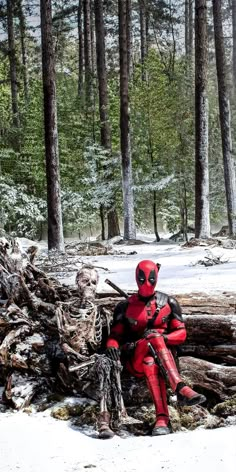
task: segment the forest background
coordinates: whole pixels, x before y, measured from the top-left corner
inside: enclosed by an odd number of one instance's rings
[[[44,238],[51,199],[49,192],[50,160],[55,173],[52,184],[62,206],[64,236],[76,235],[80,237],[100,235],[103,239],[117,235],[124,223],[125,239],[134,238],[136,229],[155,232],[157,242],[163,228],[169,232],[182,231],[186,238],[190,226],[197,237],[209,237],[214,225],[227,224],[232,238],[236,235],[235,145],[230,135],[235,136],[236,122],[236,2],[228,0],[167,0],[65,0],[52,1],[0,0],[0,228],[10,234],[35,238]],[[53,104],[54,120],[51,131],[54,137],[54,152],[47,152],[47,112]],[[46,93],[48,76],[57,85],[50,98]],[[53,46],[49,44],[51,27]],[[57,221],[59,204],[55,211]]]

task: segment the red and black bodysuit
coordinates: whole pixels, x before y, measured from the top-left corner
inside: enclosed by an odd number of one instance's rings
[[[140,377],[144,375],[143,364],[143,359],[148,353],[147,340],[153,337],[156,333],[160,334],[164,337],[165,343],[169,346],[176,346],[185,341],[186,337],[185,325],[182,318],[181,309],[177,301],[163,293],[159,292],[155,292],[151,297],[145,298],[138,294],[134,294],[125,301],[118,304],[115,309],[114,314],[114,319],[110,335],[107,342],[107,348],[121,348],[125,351],[129,351],[135,346],[134,353],[127,366],[133,375]]]
[[[136,280],[139,288],[138,293],[131,296],[125,301],[118,304],[115,309],[111,332],[107,341],[107,350],[114,359],[121,348],[123,353],[127,352],[132,354],[128,356],[124,355],[126,367],[132,375],[139,377],[145,376],[156,408],[157,421],[153,430],[154,435],[166,434],[170,433],[165,381],[168,380],[173,391],[177,393],[178,398],[182,404],[190,405],[203,402],[206,398],[195,392],[184,384],[176,367],[175,362],[169,347],[178,345],[184,342],[186,338],[186,331],[178,301],[163,293],[154,290],[157,282],[159,266],[148,260],[144,260],[138,264],[136,271]]]

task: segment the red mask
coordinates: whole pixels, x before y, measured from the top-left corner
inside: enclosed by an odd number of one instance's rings
[[[155,264],[155,263],[149,260],[142,260],[138,265],[136,269],[136,281],[139,289],[138,292],[142,297],[148,297],[153,295],[154,293],[158,277],[158,273],[160,266],[159,264]]]

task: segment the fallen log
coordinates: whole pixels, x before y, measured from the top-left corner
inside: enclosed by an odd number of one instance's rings
[[[203,294],[177,295],[176,297],[181,305],[183,312],[183,317],[186,323],[187,335],[187,339],[184,345],[180,346],[179,352],[184,355],[190,355],[194,357],[198,357],[220,363],[224,363],[228,365],[236,366],[236,294],[230,293],[225,294],[219,294],[219,296],[204,296]]]
[[[205,392],[208,399],[214,398],[215,404],[217,401],[223,401],[230,397],[236,393],[236,367],[232,367],[214,364],[205,360],[193,358],[193,357],[188,356],[179,358],[180,371],[182,375],[187,381],[190,384],[199,391]]]
[[[210,296],[203,293],[194,293],[182,295],[178,294],[174,295],[179,302],[182,308],[183,314],[190,315],[236,315],[236,293],[232,293],[228,292],[228,293]]]

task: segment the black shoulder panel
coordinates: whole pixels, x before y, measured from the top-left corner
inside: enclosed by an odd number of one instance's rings
[[[126,312],[128,305],[128,301],[126,300],[124,301],[122,301],[117,304],[114,310],[113,321],[113,325],[124,319],[124,316]]]
[[[159,309],[166,305],[168,302],[168,295],[164,293],[160,292],[156,292],[155,297],[157,305],[157,306]]]
[[[173,297],[168,297],[168,304],[170,305],[171,309],[171,313],[172,317],[182,322],[183,322],[182,313],[181,307],[180,306],[177,300]]]

